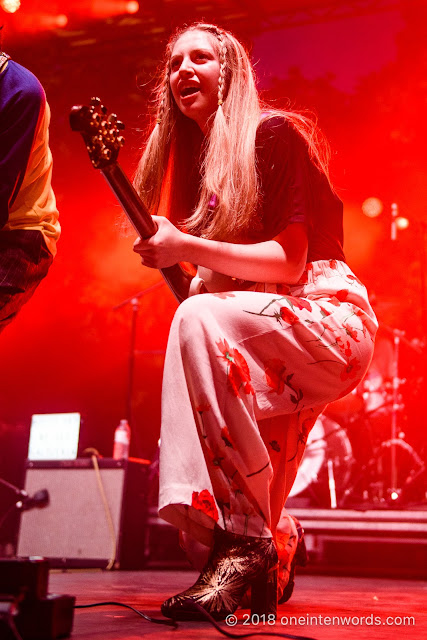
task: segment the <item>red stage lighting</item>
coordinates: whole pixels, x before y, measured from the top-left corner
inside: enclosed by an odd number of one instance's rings
[[[55,15],[56,21],[56,26],[59,28],[64,28],[68,23],[68,18],[65,14],[61,14],[56,16]]]
[[[68,23],[68,17],[64,14],[36,14],[33,13],[29,14],[24,14],[20,15],[18,24],[17,25],[17,30],[21,32],[34,33],[40,31],[64,28]]]
[[[372,218],[377,217],[382,213],[383,209],[383,205],[382,201],[378,198],[374,197],[368,197],[363,203],[361,208],[363,213],[368,217]]]
[[[97,18],[106,18],[126,14],[133,14],[139,12],[139,3],[135,1],[123,0],[81,0],[74,8],[83,14],[90,15]]]
[[[21,4],[20,0],[1,0],[0,5],[6,13],[14,13],[20,8]]]
[[[35,20],[36,22],[38,17],[39,26],[44,29],[51,29],[62,28],[66,26],[68,22],[68,17],[64,14],[57,15],[45,15],[35,16]]]
[[[130,14],[133,14],[138,12],[139,10],[139,4],[137,1],[131,0],[133,1],[128,1],[126,4],[126,12]]]
[[[409,221],[407,218],[403,217],[397,217],[396,220],[396,225],[399,230],[404,230],[408,228],[409,226]]]

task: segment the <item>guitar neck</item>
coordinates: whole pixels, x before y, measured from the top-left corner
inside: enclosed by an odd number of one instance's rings
[[[128,178],[121,168],[118,163],[114,163],[101,170],[101,171],[136,231],[141,238],[146,239],[155,234],[157,227],[150,214],[136,192],[133,186]],[[189,287],[192,278],[184,272],[178,264],[160,270],[163,277],[179,303],[188,297]]]
[[[132,224],[140,237],[146,239],[154,235],[157,228],[151,216],[140,198],[136,192],[131,182],[118,163],[115,163],[101,170],[101,171]]]

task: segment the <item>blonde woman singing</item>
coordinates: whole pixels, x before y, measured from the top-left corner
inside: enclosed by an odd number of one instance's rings
[[[214,25],[195,24],[176,32],[166,48],[166,62],[157,95],[157,117],[140,162],[134,183],[150,210],[154,215],[159,230],[149,240],[138,240],[135,247],[146,267],[162,268],[184,261],[198,266],[188,297],[177,310],[170,331],[163,380],[159,515],[211,550],[196,584],[162,604],[163,614],[176,619],[198,619],[195,601],[219,620],[235,610],[250,586],[252,613],[275,615],[277,599],[288,600],[298,538],[294,522],[283,509],[303,453],[309,431],[326,404],[350,392],[360,382],[370,362],[377,325],[364,286],[346,265],[342,247],[342,204],[329,182],[326,147],[314,123],[298,113],[267,110],[260,102],[249,57],[241,44],[232,34]]]

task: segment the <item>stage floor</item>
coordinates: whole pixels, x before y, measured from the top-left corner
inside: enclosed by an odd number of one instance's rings
[[[374,578],[298,575],[293,596],[289,602],[279,606],[278,620],[274,626],[266,624],[248,624],[249,610],[237,611],[238,623],[233,627],[220,623],[225,630],[237,634],[265,631],[331,640],[374,638],[378,640],[391,640],[400,637],[420,639],[427,636],[427,617],[426,612],[427,584],[421,581]],[[137,572],[88,570],[64,570],[50,572],[49,593],[76,595],[76,604],[86,604],[104,601],[118,601],[132,606],[153,617],[160,617],[160,605],[165,598],[178,592],[194,582],[196,573],[188,571],[168,571],[150,570]],[[136,640],[142,636],[178,640],[224,637],[208,623],[181,622],[176,630],[145,621],[132,611],[120,607],[107,606],[87,609],[75,610],[73,640]],[[343,617],[352,619],[349,625]],[[339,621],[331,618],[340,617]]]

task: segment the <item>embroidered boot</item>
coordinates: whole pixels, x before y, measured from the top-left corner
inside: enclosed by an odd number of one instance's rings
[[[204,616],[191,605],[194,600],[217,620],[222,620],[235,611],[247,588],[251,585],[251,613],[261,615],[276,615],[277,603],[277,575],[278,557],[272,538],[259,538],[243,536],[227,532],[216,526],[214,533],[214,545],[208,561],[195,584],[188,589],[164,602],[161,609],[164,616],[178,620],[201,620]]]

